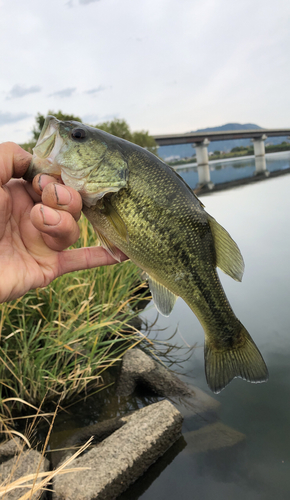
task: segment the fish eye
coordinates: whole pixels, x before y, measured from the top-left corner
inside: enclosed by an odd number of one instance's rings
[[[74,139],[81,140],[85,138],[86,138],[86,134],[85,130],[84,130],[80,128],[75,128],[71,133],[72,138]]]

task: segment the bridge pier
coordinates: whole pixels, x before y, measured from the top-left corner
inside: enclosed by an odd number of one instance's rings
[[[212,189],[214,185],[210,179],[210,175],[208,155],[208,151],[207,147],[210,142],[206,137],[202,142],[194,143],[193,146],[195,148],[198,167],[197,166],[198,172],[198,179],[199,181],[197,187],[207,187],[210,189]]]
[[[265,148],[265,141],[267,137],[264,133],[261,137],[252,139],[253,144],[254,148],[255,160],[255,171],[254,175],[259,175],[264,174],[265,176],[269,176],[269,172],[266,167]]]

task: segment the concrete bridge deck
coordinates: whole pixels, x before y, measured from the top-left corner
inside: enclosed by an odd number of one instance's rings
[[[179,134],[157,135],[153,136],[156,142],[159,146],[183,144],[201,143],[207,138],[210,142],[223,140],[240,139],[250,138],[253,139],[259,139],[263,136],[271,137],[290,136],[290,128],[284,129],[263,129],[243,130],[208,132],[192,132],[183,134]]]
[[[159,146],[183,144],[192,144],[196,151],[196,156],[198,167],[198,174],[199,180],[198,187],[206,187],[212,190],[214,186],[211,180],[208,159],[208,151],[207,147],[211,141],[215,141],[250,138],[253,142],[256,168],[255,175],[263,175],[268,176],[270,174],[266,168],[265,149],[265,140],[269,137],[283,137],[290,135],[290,129],[263,129],[241,130],[228,131],[208,132],[193,132],[184,134],[158,135],[154,136],[155,141]]]

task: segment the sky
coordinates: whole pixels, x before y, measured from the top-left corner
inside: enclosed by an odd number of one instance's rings
[[[29,0],[0,0],[0,141],[28,142],[32,137],[31,133],[37,112],[46,115],[49,110],[79,115],[85,123],[95,124],[115,118],[125,119],[132,130],[147,130],[151,134],[181,133],[228,123],[254,123],[266,128],[290,127],[290,0]]]

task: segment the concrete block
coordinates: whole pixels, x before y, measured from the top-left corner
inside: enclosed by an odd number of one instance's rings
[[[100,443],[78,458],[73,463],[73,467],[89,467],[90,469],[55,477],[53,485],[53,500],[112,500],[127,489],[129,485],[145,472],[147,468],[159,458],[179,437],[181,432],[182,416],[170,402],[165,400],[146,407],[126,417],[126,424]]]
[[[190,388],[168,369],[156,361],[155,361],[145,353],[139,349],[135,348],[127,351],[123,358],[122,367],[117,389],[117,394],[121,396],[127,396],[133,393],[138,384],[145,386],[156,394],[163,397],[180,396],[188,396],[192,394]]]
[[[11,483],[24,476],[36,473],[37,469],[41,473],[49,470],[49,461],[41,456],[41,454],[35,450],[29,450],[22,453],[18,456],[16,456],[5,462],[0,465],[0,483],[6,482]],[[29,490],[27,487],[23,487],[12,490],[4,495],[5,500],[17,500]],[[31,500],[44,499],[47,493],[43,493],[41,497],[40,497],[38,492],[31,496]],[[31,484],[34,482],[30,479],[26,484]],[[41,478],[37,481],[39,482],[44,478]]]
[[[17,437],[14,437],[14,438],[4,442],[0,444],[0,464],[5,461],[6,461],[11,458],[23,451],[25,445],[24,441]]]

